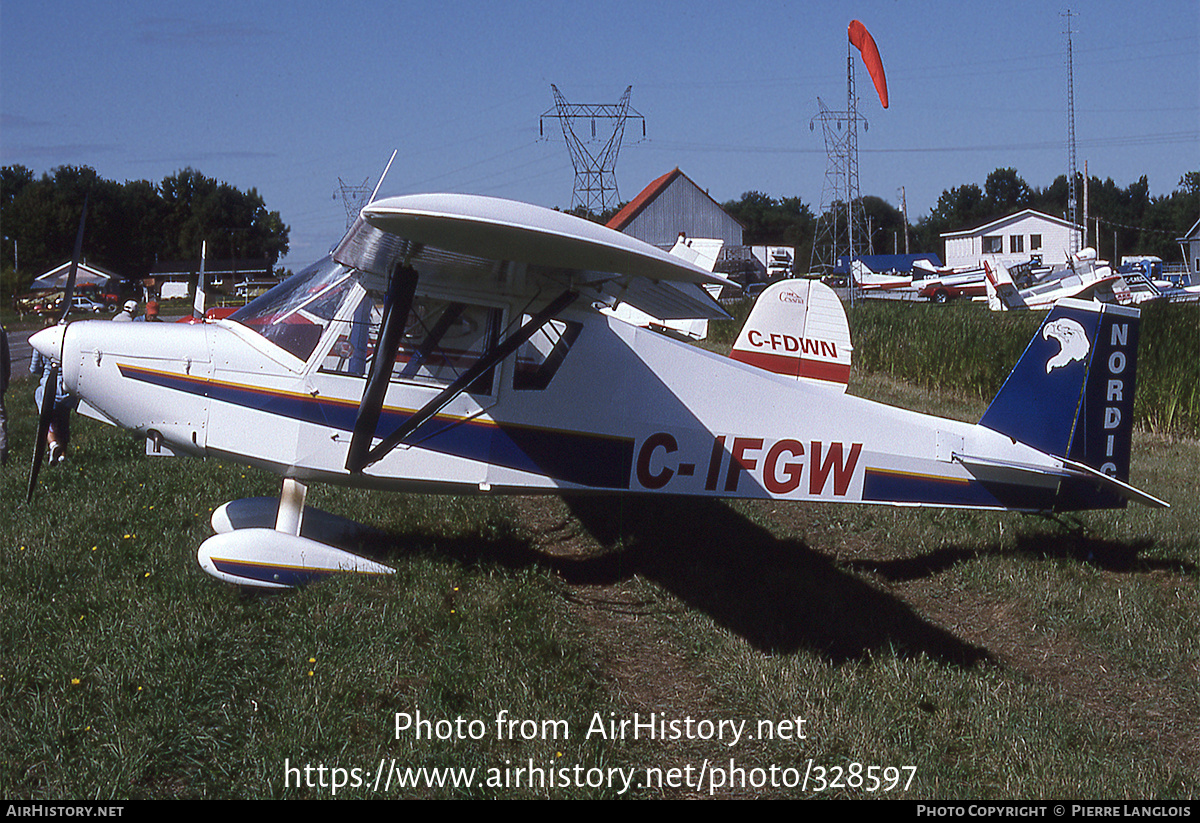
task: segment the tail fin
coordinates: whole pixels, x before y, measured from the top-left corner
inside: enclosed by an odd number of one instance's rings
[[[848,324],[843,306],[831,288],[816,280],[788,279],[771,285],[761,293],[743,327],[730,355],[733,359],[776,373],[844,392],[849,381],[852,349]]]
[[[995,311],[1026,308],[1007,268],[998,262],[995,272],[987,261],[983,261],[988,308]]]
[[[1139,310],[1115,305],[1066,299],[1055,305],[979,423],[1044,452],[1078,463],[1123,482],[1128,482],[1139,322]],[[1124,507],[1126,496],[1115,493],[1113,485],[1102,490],[1092,482],[1069,478],[1060,489],[1058,509]]]

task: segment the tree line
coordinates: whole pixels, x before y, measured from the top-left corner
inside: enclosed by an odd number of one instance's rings
[[[1164,261],[1179,261],[1180,251],[1177,241],[1200,217],[1200,171],[1183,174],[1177,189],[1167,196],[1151,197],[1146,176],[1122,189],[1111,179],[1088,178],[1089,243],[1098,248],[1100,256],[1118,263],[1121,256],[1140,254],[1160,256]],[[911,252],[933,252],[944,258],[942,233],[972,228],[1030,207],[1051,216],[1065,217],[1068,197],[1067,176],[1061,175],[1046,189],[1033,188],[1012,168],[999,168],[990,173],[982,187],[974,182],[944,190],[936,205],[908,228]],[[723,209],[745,226],[744,241],[747,245],[782,245],[795,247],[797,264],[805,268],[810,257],[817,220],[813,210],[797,197],[776,199],[755,190],[723,204]],[[876,255],[904,251],[904,217],[900,210],[878,197],[868,195],[861,198],[869,228],[869,247]],[[1081,174],[1077,182],[1077,195],[1082,203],[1084,186]],[[1098,238],[1095,231],[1095,219],[1101,220]]]
[[[9,295],[25,290],[34,277],[69,259],[85,194],[90,201],[85,245],[87,260],[133,280],[143,278],[157,261],[197,259],[202,240],[210,241],[210,256],[266,260],[273,267],[287,251],[289,230],[277,211],[269,211],[255,188],[245,192],[187,167],[157,184],[144,180],[119,183],[103,179],[90,167],[61,166],[39,177],[20,164],[0,168],[0,226],[4,227],[0,256],[0,291]],[[1123,188],[1110,179],[1088,178],[1090,240],[1102,257],[1115,261],[1127,254],[1152,254],[1174,262],[1181,255],[1176,241],[1200,216],[1200,171],[1186,172],[1172,194],[1151,198],[1146,176]],[[944,190],[935,206],[907,228],[911,251],[944,254],[941,233],[970,228],[1026,208],[1064,217],[1069,193],[1065,174],[1043,189],[1032,187],[1012,168],[996,168],[981,186],[972,182]],[[807,267],[818,217],[799,197],[774,198],[757,191],[747,191],[738,199],[723,203],[723,208],[745,226],[745,244],[794,246],[799,267]],[[882,198],[869,195],[861,198],[869,226],[869,248],[878,254],[905,250],[905,221],[901,212]],[[1082,199],[1083,180],[1080,174],[1076,191]],[[611,215],[579,215],[602,220]],[[1100,220],[1099,237],[1095,236],[1095,218]]]
[[[289,230],[278,211],[269,211],[255,188],[246,192],[187,168],[156,183],[143,180],[119,183],[101,178],[93,169],[83,166],[60,166],[38,178],[25,166],[13,165],[0,168],[0,226],[4,227],[0,261],[3,273],[0,288],[7,296],[27,289],[33,278],[70,259],[85,197],[89,204],[83,251],[88,261],[131,280],[145,277],[157,261],[199,260],[202,241],[209,241],[209,257],[266,260],[272,268],[287,251]]]

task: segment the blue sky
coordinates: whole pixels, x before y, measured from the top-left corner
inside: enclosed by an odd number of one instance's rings
[[[930,211],[943,189],[984,179],[995,167],[1014,166],[1032,186],[1044,187],[1067,170],[1065,10],[1072,10],[1078,169],[1125,186],[1146,174],[1153,196],[1170,193],[1186,171],[1200,169],[1200,5],[1193,0],[1132,3],[1109,0],[1067,0],[1061,6],[1028,0],[998,4],[872,0],[857,3],[777,2],[388,2],[45,2],[3,0],[0,10],[0,164],[23,164],[39,174],[61,164],[89,165],[110,180],[160,179],[188,166],[244,189],[255,188],[292,228],[288,265],[295,269],[319,257],[340,235],[346,222],[338,182],[373,185],[394,148],[400,151],[380,194],[444,191],[473,192],[568,208],[574,180],[570,158],[554,120],[539,141],[539,115],[552,107],[551,82],[572,102],[612,103],[632,84],[631,105],[646,117],[646,139],[631,125],[616,166],[621,199],[631,199],[649,181],[677,166],[721,202],[750,189],[820,204],[826,161],[820,126],[810,131],[819,96],[835,110],[846,105],[846,25],[857,17],[875,37],[887,72],[891,106],[883,110],[860,63],[856,82],[869,129],[859,137],[861,189],[898,205],[903,186],[913,222]]]

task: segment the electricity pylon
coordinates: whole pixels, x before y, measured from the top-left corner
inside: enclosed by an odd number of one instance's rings
[[[582,206],[596,215],[619,204],[619,198],[615,174],[616,159],[623,139],[626,123],[629,118],[642,119],[642,132],[645,137],[645,121],[643,116],[628,105],[632,86],[628,87],[618,104],[569,104],[557,88],[552,84],[555,106],[542,114],[539,123],[539,133],[544,136],[543,119],[558,118],[570,153],[575,173],[572,207]],[[599,134],[608,136],[595,152],[588,146],[598,142],[597,120],[613,120],[611,133],[602,128]],[[590,120],[591,138],[586,140],[580,138],[574,128],[574,121],[581,118]]]

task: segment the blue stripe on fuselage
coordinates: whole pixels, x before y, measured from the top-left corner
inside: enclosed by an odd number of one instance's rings
[[[628,489],[632,467],[633,439],[510,424],[489,420],[462,420],[449,416],[436,416],[417,431],[432,433],[420,440],[420,447],[449,455],[543,475],[559,481],[595,488]],[[358,411],[358,402],[280,391],[118,364],[123,376],[158,386],[346,432],[352,432]],[[384,435],[398,428],[413,412],[384,407],[377,430]]]

